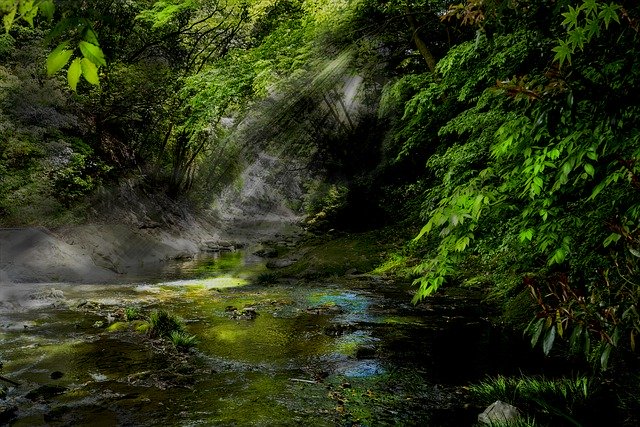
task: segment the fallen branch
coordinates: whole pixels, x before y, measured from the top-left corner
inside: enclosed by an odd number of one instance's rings
[[[312,384],[317,384],[317,381],[312,380],[300,379],[294,378],[290,378],[290,381],[297,382]]]
[[[0,376],[0,380],[7,382],[15,386],[20,386],[20,383],[17,382],[2,376]]]

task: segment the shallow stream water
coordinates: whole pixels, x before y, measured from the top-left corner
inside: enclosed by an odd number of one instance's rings
[[[23,285],[13,299],[0,304],[0,359],[4,365],[0,374],[20,385],[7,384],[5,406],[14,408],[10,426],[53,425],[224,425],[419,425],[452,426],[471,425],[478,412],[464,406],[458,387],[491,373],[517,368],[517,350],[483,319],[477,300],[469,297],[439,297],[419,306],[410,305],[411,296],[406,286],[364,274],[314,282],[288,281],[271,282],[262,265],[252,263],[238,252],[219,258],[176,264],[156,278],[105,285],[53,284]],[[123,309],[133,307],[145,315],[160,308],[182,317],[188,333],[197,336],[198,345],[186,353],[174,349],[170,343],[152,339],[135,330],[135,322],[123,322]]]

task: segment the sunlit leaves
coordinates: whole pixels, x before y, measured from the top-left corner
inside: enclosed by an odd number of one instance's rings
[[[75,58],[70,65],[67,71],[67,78],[69,85],[73,91],[76,91],[77,85],[82,74],[81,62],[80,58]]]
[[[72,50],[68,50],[68,43],[62,43],[51,52],[48,56],[46,61],[47,73],[50,77],[53,75],[64,67],[69,61],[73,53]]]
[[[39,14],[43,15],[46,19],[51,20],[55,11],[55,7],[52,0],[0,0],[0,14],[2,17],[4,27],[6,32],[10,30],[17,19],[21,20],[27,23],[28,25],[33,26],[35,17]]]
[[[84,41],[80,41],[79,46],[80,50],[82,53],[83,57],[87,59],[92,62],[96,66],[106,66],[106,61],[103,53],[100,47],[91,43]],[[92,30],[89,34],[91,34],[94,39],[95,35]]]
[[[81,63],[82,74],[87,81],[88,82],[93,85],[99,85],[100,83],[98,72],[98,67],[90,59],[86,58],[82,58]]]
[[[571,64],[571,57],[576,51],[581,50],[595,37],[600,35],[600,29],[604,23],[605,30],[608,30],[611,22],[621,23],[618,12],[622,7],[615,3],[607,3],[596,0],[584,0],[578,7],[568,6],[568,11],[561,14],[564,18],[561,24],[567,28],[567,40],[558,40],[558,44],[552,49],[555,53],[554,60],[558,61],[561,67],[566,62]]]

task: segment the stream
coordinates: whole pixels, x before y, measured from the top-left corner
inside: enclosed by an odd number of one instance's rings
[[[473,425],[479,409],[465,404],[461,386],[490,374],[516,372],[527,347],[509,342],[483,318],[478,298],[469,295],[437,297],[415,307],[407,285],[364,274],[317,281],[271,280],[263,263],[237,252],[216,257],[177,263],[156,277],[109,285],[54,284],[20,285],[20,298],[0,304],[0,355],[3,376],[20,385],[4,383],[3,422],[13,426],[60,425],[182,425],[256,425],[419,425],[452,426]],[[198,344],[188,351],[178,351],[168,342],[153,340],[136,329],[136,322],[124,322],[123,310],[128,307],[147,314],[161,308],[184,319],[188,333],[197,336]]]

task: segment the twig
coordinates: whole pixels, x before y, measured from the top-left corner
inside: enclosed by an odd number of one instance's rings
[[[294,378],[290,378],[290,381],[297,382],[312,384],[317,384],[317,381],[312,380],[300,379]]]
[[[0,376],[0,380],[7,382],[15,386],[20,386],[20,383],[17,382],[7,378],[3,376]]]

